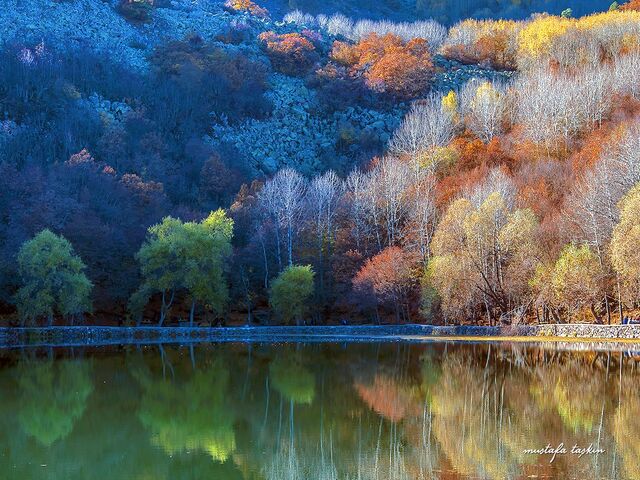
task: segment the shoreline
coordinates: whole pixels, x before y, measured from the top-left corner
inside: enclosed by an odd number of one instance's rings
[[[105,346],[122,345],[214,343],[219,342],[262,343],[296,342],[319,343],[402,342],[410,343],[445,342],[491,342],[576,344],[574,349],[593,344],[620,346],[640,345],[640,325],[551,324],[491,327],[487,326],[440,326],[411,324],[407,325],[316,326],[252,326],[230,327],[155,327],[65,326],[43,327],[0,327],[0,348]]]

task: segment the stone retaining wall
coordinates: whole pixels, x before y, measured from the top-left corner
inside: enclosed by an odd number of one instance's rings
[[[527,325],[494,327],[472,326],[390,325],[343,326],[224,327],[192,327],[82,327],[14,328],[0,328],[0,346],[13,347],[34,345],[49,346],[136,344],[236,341],[274,342],[281,341],[337,341],[344,342],[371,341],[422,341],[428,338],[449,337],[529,337],[533,340],[544,337],[579,338],[602,340],[619,339],[640,339],[640,325],[614,325],[563,324],[559,325]]]

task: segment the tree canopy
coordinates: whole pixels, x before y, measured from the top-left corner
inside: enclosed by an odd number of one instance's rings
[[[271,286],[270,303],[275,312],[285,323],[300,322],[309,311],[309,301],[314,290],[314,273],[310,265],[301,266],[299,265],[293,265],[285,269],[273,282]]]
[[[190,321],[193,321],[195,304],[202,304],[205,308],[218,314],[222,313],[228,298],[228,288],[225,277],[225,262],[231,253],[231,240],[233,236],[233,222],[221,209],[214,212],[200,222],[184,222],[168,216],[160,223],[149,228],[148,238],[136,256],[140,264],[143,282],[130,301],[130,307],[133,313],[140,314],[151,294],[158,292],[162,293],[162,309],[160,322],[162,323],[177,293],[186,292],[191,301]]]
[[[32,322],[41,317],[47,317],[51,323],[55,314],[65,316],[74,316],[91,310],[90,296],[92,284],[84,273],[85,266],[80,257],[75,254],[72,245],[65,238],[45,229],[22,245],[18,255],[18,264],[22,285],[15,296],[19,314],[23,321]]]

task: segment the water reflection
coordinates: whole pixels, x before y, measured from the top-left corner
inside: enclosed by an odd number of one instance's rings
[[[1,353],[0,474],[3,478],[38,479],[274,479],[417,480],[441,478],[507,479],[526,478],[627,479],[640,478],[640,394],[640,376],[634,359],[615,353],[571,353],[519,346],[437,344],[427,345],[217,345],[189,348],[152,347],[86,351],[10,352]],[[604,453],[589,455],[558,455],[552,464],[549,457],[529,454],[526,449],[560,445],[602,448]]]

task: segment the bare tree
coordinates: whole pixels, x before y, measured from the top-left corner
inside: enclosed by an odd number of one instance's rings
[[[303,210],[306,187],[306,180],[293,169],[288,168],[279,171],[273,178],[267,181],[259,196],[260,203],[268,214],[274,221],[278,247],[277,248],[279,266],[282,270],[282,263],[280,253],[280,227],[286,231],[288,261],[289,265],[293,265],[293,239],[299,228],[299,220]]]
[[[563,34],[555,39],[551,44],[549,50],[549,58],[560,66],[566,68],[572,68],[584,66],[594,67],[599,65],[601,57],[601,47],[597,37],[592,29],[580,29],[572,26]]]
[[[421,153],[431,151],[436,148],[448,145],[454,137],[455,131],[455,123],[452,114],[443,108],[441,96],[431,96],[426,100],[413,104],[410,110],[405,116],[400,126],[394,133],[389,145],[389,152],[394,155],[406,155],[415,161]]]
[[[640,52],[635,52],[628,55],[617,57],[614,62],[611,71],[611,76],[610,81],[614,92],[623,95],[630,95],[636,99],[640,99],[640,84],[637,80],[640,76]]]
[[[640,181],[640,120],[630,125],[621,138],[612,142],[604,149],[605,154],[596,164],[577,181],[573,193],[568,197],[565,209],[565,214],[574,224],[578,233],[576,240],[587,243],[595,248],[602,260],[604,256],[604,246],[609,240],[612,230],[619,219],[617,204],[630,188]]]
[[[486,143],[490,141],[496,136],[502,133],[507,107],[505,91],[505,86],[475,79],[468,82],[462,90],[460,97],[463,115],[469,129],[475,133],[482,141]]]
[[[499,193],[508,210],[512,210],[515,205],[517,190],[513,181],[504,171],[499,168],[494,168],[489,173],[485,180],[481,183],[473,187],[465,192],[464,196],[477,208],[487,199],[490,194],[495,192]]]
[[[310,184],[306,194],[306,208],[308,217],[314,228],[317,241],[318,251],[318,262],[320,266],[319,277],[321,290],[323,287],[323,255],[325,243],[329,249],[334,240],[335,220],[339,204],[344,188],[343,182],[333,171],[329,171],[324,174],[314,178]]]
[[[436,223],[436,207],[434,195],[435,191],[436,179],[435,175],[429,172],[423,175],[412,184],[409,190],[410,203],[409,204],[408,221],[404,229],[403,237],[406,247],[417,250],[424,262],[428,260],[430,252],[430,243],[435,231]]]
[[[265,265],[269,265],[266,259],[266,252],[264,238],[264,231],[261,227],[266,221],[272,225],[276,238],[276,255],[279,271],[282,271],[282,265],[281,242],[280,233],[281,215],[280,200],[277,185],[273,180],[269,180],[258,194],[258,204],[261,211],[265,218],[260,223],[259,237],[265,257]]]
[[[401,226],[407,215],[409,207],[406,197],[407,189],[411,183],[412,175],[411,167],[405,162],[401,161],[394,157],[386,157],[379,161],[370,173],[369,193],[370,199],[368,206],[377,231],[382,228],[386,237],[386,246],[397,245],[401,238]]]
[[[578,134],[588,129],[600,125],[609,115],[612,105],[612,92],[624,95],[633,92],[632,82],[625,82],[624,88],[614,83],[620,75],[616,70],[625,71],[633,69],[634,64],[621,64],[617,66],[601,65],[580,70],[574,73],[555,73],[547,69],[537,69],[523,74],[513,87],[511,104],[516,105],[513,120],[523,125],[526,136],[533,141],[551,147],[556,146],[561,139],[565,144]]]
[[[296,24],[301,27],[318,27],[326,29],[331,35],[340,35],[353,41],[357,42],[373,33],[382,36],[389,33],[396,35],[405,41],[420,38],[426,40],[432,52],[436,52],[444,42],[447,36],[447,28],[433,20],[421,20],[413,22],[394,22],[386,20],[377,21],[373,20],[360,20],[356,22],[340,13],[328,17],[322,14],[315,17],[309,14],[304,13],[297,9],[284,15],[283,22]]]
[[[367,218],[367,192],[368,176],[360,170],[355,169],[348,176],[345,183],[346,199],[349,213],[349,217],[352,222],[352,235],[355,240],[357,249],[362,252],[363,247],[363,243],[369,236],[371,232]],[[367,254],[367,248],[365,243],[363,253]]]

